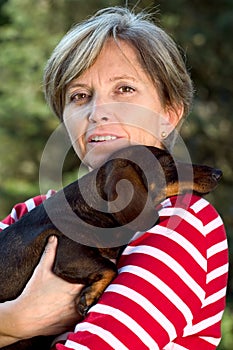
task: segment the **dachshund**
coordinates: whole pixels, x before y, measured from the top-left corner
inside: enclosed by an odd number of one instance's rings
[[[49,237],[55,234],[58,238],[58,245],[53,270],[55,274],[69,282],[80,283],[85,285],[77,301],[77,322],[83,319],[87,311],[98,299],[105,289],[117,274],[117,266],[109,259],[117,259],[128,242],[137,231],[146,231],[158,222],[157,205],[166,198],[190,192],[203,196],[215,189],[222,175],[221,170],[202,165],[196,165],[174,160],[168,151],[149,146],[135,145],[117,151],[103,165],[62,189],[26,214],[19,220],[2,231],[0,235],[0,302],[15,299],[20,295],[39,261]],[[53,337],[38,336],[1,348],[5,350],[44,350],[49,349]]]

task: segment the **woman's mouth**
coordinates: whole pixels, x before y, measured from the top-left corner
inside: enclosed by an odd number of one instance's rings
[[[122,135],[118,135],[109,133],[102,134],[100,133],[96,134],[92,133],[87,139],[86,150],[87,152],[91,151],[95,149],[99,152],[104,152],[104,154],[107,152],[111,153],[116,150],[120,148],[125,147],[128,145],[129,141],[127,138]]]
[[[96,136],[92,136],[88,141],[89,142],[100,142],[109,141],[116,140],[117,138],[116,136],[110,135],[94,135]]]

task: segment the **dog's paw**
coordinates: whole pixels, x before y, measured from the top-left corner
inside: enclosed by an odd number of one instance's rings
[[[87,286],[89,287],[84,288],[80,296],[77,307],[79,314],[84,317],[87,313],[89,309],[97,300],[98,299],[93,292],[93,291],[91,286]]]
[[[84,294],[82,295],[81,296],[79,302],[77,306],[79,314],[83,317],[86,316],[88,309],[89,311],[90,306],[87,305],[86,300],[85,294]]]
[[[78,303],[77,308],[80,315],[85,316],[89,309],[92,305],[96,304],[96,303],[106,288],[117,274],[117,271],[111,267],[115,267],[115,265],[114,265],[110,267],[112,268],[107,268],[100,273],[94,274],[92,276],[92,282],[94,279],[94,282],[93,282],[82,290]],[[113,263],[109,261],[109,263],[113,264]]]

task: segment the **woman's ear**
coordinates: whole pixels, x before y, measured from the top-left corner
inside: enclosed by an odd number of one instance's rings
[[[178,104],[180,105],[172,106],[167,106],[165,109],[165,113],[161,122],[160,129],[160,139],[162,140],[167,139],[167,138],[174,130],[177,127],[181,124],[181,122],[183,115],[184,110],[183,105],[184,104]]]
[[[166,109],[167,114],[169,122],[173,127],[173,128],[177,127],[182,119],[184,111],[184,107],[183,104],[178,104],[174,106],[168,106]]]

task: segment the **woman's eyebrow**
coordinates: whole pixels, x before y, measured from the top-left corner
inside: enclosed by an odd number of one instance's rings
[[[125,74],[123,75],[111,77],[109,79],[110,82],[120,81],[125,79],[130,80],[134,82],[136,81],[135,77]],[[67,92],[68,92],[73,89],[79,87],[87,88],[88,86],[88,84],[82,83],[74,80],[74,81],[69,84],[67,88]]]
[[[67,87],[66,92],[68,93],[72,90],[76,88],[81,88],[79,87],[84,88],[88,88],[88,85],[86,84],[73,81],[73,82],[70,83]]]
[[[120,76],[115,76],[110,78],[109,80],[111,81],[115,81],[127,79],[129,80],[136,81],[135,77],[127,75],[122,75]]]

